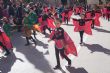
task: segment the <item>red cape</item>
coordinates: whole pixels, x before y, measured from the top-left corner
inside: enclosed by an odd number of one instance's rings
[[[75,14],[78,14],[79,12],[79,8],[77,8],[79,7],[75,8]]]
[[[68,14],[69,16],[69,21],[73,13],[73,10],[70,10]]]
[[[41,23],[42,23],[42,16],[38,18],[38,22]]]
[[[62,14],[61,12],[62,20],[64,23],[64,18],[65,14],[64,11]]]
[[[99,19],[101,15],[101,13],[95,13],[94,22],[95,26],[100,26],[100,22]]]
[[[82,13],[83,12],[83,8],[81,7],[76,7],[75,10],[75,14]]]
[[[43,30],[44,26],[47,26],[47,21],[42,21],[40,25],[41,33]]]
[[[71,9],[68,13],[68,14],[65,14],[65,12],[62,12],[61,17],[62,15],[62,20],[64,23],[64,17],[67,15],[68,15],[68,20],[70,21],[71,16],[73,12]]]
[[[55,18],[58,18],[58,14],[56,12],[54,15]]]
[[[77,52],[77,51],[76,47],[74,43],[70,37],[66,32],[64,32],[64,36],[65,40],[63,41],[65,41],[65,45],[69,45],[68,46],[65,50],[65,54],[68,55],[68,54],[72,54],[76,56],[78,55]]]
[[[76,56],[77,56],[77,52],[76,47],[74,44],[74,43],[67,33],[65,31],[64,34],[64,44],[69,46],[67,47],[65,47],[65,54],[67,55],[72,54]],[[51,40],[53,36],[55,32],[56,31],[51,31],[53,32],[50,34],[50,38]],[[54,41],[55,41],[55,40],[54,39]]]
[[[83,12],[83,8],[81,7],[79,7],[79,12],[82,13]]]
[[[48,18],[47,20],[48,26],[49,28],[53,28],[54,29],[55,28],[54,21],[52,18]]]
[[[107,12],[107,8],[103,8],[101,11],[103,15],[104,13],[106,16]]]
[[[91,19],[92,17],[91,16],[91,12],[89,11],[88,10],[85,14],[85,16],[86,18]]]
[[[9,38],[6,34],[7,33],[2,32],[2,34],[0,36],[0,42],[2,42],[4,46],[5,46],[9,49],[12,49],[13,47],[11,42]],[[0,45],[0,47],[1,47],[1,46]]]
[[[48,13],[48,7],[44,7],[44,9],[43,9],[45,13]]]
[[[76,32],[80,32],[78,31],[84,30],[85,33],[89,35],[92,35],[91,24],[92,24],[92,20],[90,21],[85,22],[85,24],[86,25],[82,26],[79,25],[79,21],[77,21],[73,20],[73,23],[75,27],[74,30]]]

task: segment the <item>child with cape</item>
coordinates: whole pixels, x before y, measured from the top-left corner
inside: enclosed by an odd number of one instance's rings
[[[10,53],[9,49],[13,48],[11,42],[9,38],[3,30],[1,26],[0,27],[0,48],[1,48],[6,51],[5,56],[9,55]],[[0,20],[0,25],[2,25],[3,24]]]
[[[60,61],[59,54],[63,57],[61,58],[65,58],[68,62],[68,66],[70,67],[71,65],[71,61],[67,56],[68,54],[72,54],[76,56],[77,56],[77,51],[73,41],[71,39],[68,35],[64,30],[61,26],[60,28],[61,24],[61,21],[58,17],[55,21],[56,25],[55,31],[54,29],[53,31],[50,35],[50,40],[48,40],[49,43],[52,39],[53,40],[55,41],[55,50],[56,56],[57,64],[54,69],[56,70],[57,69],[61,69]]]
[[[83,34],[85,33],[91,35],[92,35],[91,25],[92,23],[92,19],[87,19],[83,18],[85,17],[82,13],[81,18],[82,19],[73,19],[73,23],[75,27],[74,30],[75,32],[79,32],[80,36],[80,43],[82,46],[83,42]]]
[[[36,42],[31,35],[32,35],[31,28],[30,21],[28,17],[28,14],[30,13],[26,12],[25,11],[25,16],[23,20],[24,28],[24,35],[26,38],[27,44],[24,45],[26,46],[30,45],[29,39],[33,39],[32,40],[36,46]]]

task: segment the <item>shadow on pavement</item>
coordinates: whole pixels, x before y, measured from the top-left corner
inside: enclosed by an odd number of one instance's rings
[[[45,49],[48,49],[48,44],[42,43],[44,42],[37,40],[39,39],[36,39],[37,45],[37,46],[41,46]]]
[[[0,73],[6,73],[10,72],[12,67],[16,61],[17,60],[21,60],[19,61],[24,62],[22,59],[18,58],[17,59],[15,55],[12,51],[10,55],[8,55],[5,59],[4,56],[1,60],[0,58],[0,70],[1,72]]]
[[[49,66],[49,63],[45,58],[42,52],[39,52],[36,47],[31,45],[29,46],[25,46],[23,45],[27,42],[25,42],[25,38],[22,38],[22,37],[15,34],[13,38],[13,45],[16,47],[16,51],[21,53],[25,55],[26,59],[32,64],[36,67],[35,68],[43,72],[44,73],[54,73],[53,69],[52,71],[50,64]],[[37,44],[40,43],[39,45],[43,46],[45,45],[41,43],[43,42],[37,41]],[[17,40],[16,43],[14,40]]]
[[[103,29],[94,27],[96,28],[93,29],[99,32],[110,33],[110,31]]]
[[[62,71],[60,72],[62,73],[66,73],[62,68],[58,70]]]
[[[85,69],[81,67],[81,68],[68,67],[65,68],[71,73],[88,73]]]
[[[84,44],[84,46],[86,46],[91,52],[92,53],[96,52],[100,52],[104,53],[108,55],[110,55],[110,50],[106,48],[105,48],[102,46],[98,44],[91,44],[93,45],[88,44]]]
[[[50,34],[51,33],[49,33],[43,34],[46,36],[42,38],[49,38]]]

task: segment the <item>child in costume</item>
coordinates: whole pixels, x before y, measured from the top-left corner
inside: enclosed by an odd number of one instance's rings
[[[30,13],[26,12],[25,11],[25,16],[23,20],[24,28],[24,34],[26,38],[27,44],[25,44],[26,46],[30,45],[29,39],[31,39],[34,43],[36,46],[36,42],[31,35],[32,35],[31,28],[30,21],[28,17],[28,14]]]
[[[87,19],[83,18],[85,17],[82,13],[81,18],[82,19],[73,19],[73,23],[75,26],[74,30],[75,32],[79,32],[80,36],[80,43],[82,46],[83,42],[83,34],[86,33],[90,35],[92,35],[91,27],[92,21],[92,19]]]
[[[76,48],[73,42],[66,32],[64,30],[61,26],[60,28],[61,24],[61,22],[59,18],[55,20],[56,26],[55,30],[53,30],[53,31],[50,35],[50,40],[47,42],[51,42],[49,41],[54,40],[55,42],[55,50],[57,62],[57,64],[54,69],[56,70],[57,69],[61,69],[60,61],[59,54],[61,54],[62,58],[64,58],[68,61],[68,65],[70,68],[71,64],[71,60],[66,56],[69,54],[75,54],[73,55],[77,56],[77,53]]]
[[[5,17],[3,19],[4,24],[3,27],[4,32],[6,33],[8,37],[11,37],[11,28],[12,28],[10,24],[8,19]]]
[[[34,6],[30,8],[30,11],[28,16],[30,23],[31,27],[33,31],[34,38],[37,39],[36,36],[36,31],[34,29],[33,25],[35,25],[37,21],[37,17],[38,19],[36,12],[35,14],[35,10]]]
[[[0,49],[1,47],[4,51],[5,49],[6,54],[5,52],[5,56],[9,55],[10,53],[10,51],[8,50],[13,48],[11,42],[9,38],[3,30],[1,26],[0,27]],[[3,24],[0,20],[0,25],[4,25]]]

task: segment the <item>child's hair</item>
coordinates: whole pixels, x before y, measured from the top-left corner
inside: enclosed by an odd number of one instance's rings
[[[62,23],[62,20],[60,18],[56,18],[56,21],[60,21],[58,22]]]

